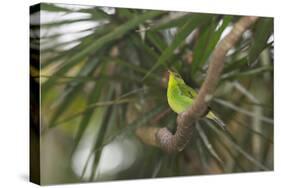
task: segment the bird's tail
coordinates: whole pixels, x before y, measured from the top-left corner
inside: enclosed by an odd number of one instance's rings
[[[212,120],[218,124],[222,129],[225,129],[225,123],[219,118],[211,111],[210,110],[206,117]]]

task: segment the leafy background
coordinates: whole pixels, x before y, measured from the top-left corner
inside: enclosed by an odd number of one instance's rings
[[[40,51],[40,57],[35,53],[30,55],[35,59],[40,60],[40,70],[31,65],[31,74],[41,85],[41,184],[50,184],[144,178],[228,173],[273,170],[273,18],[260,18],[251,30],[244,33],[242,38],[234,48],[227,54],[224,71],[210,107],[228,124],[225,132],[212,122],[202,119],[197,123],[195,132],[191,141],[182,152],[169,155],[157,148],[142,143],[136,136],[136,130],[142,126],[152,126],[167,127],[174,132],[176,128],[176,114],[169,109],[166,98],[167,68],[177,69],[188,84],[198,89],[206,75],[209,57],[219,41],[229,32],[233,25],[240,17],[229,15],[207,14],[119,8],[56,4],[40,4],[41,12],[31,8],[31,49]]]

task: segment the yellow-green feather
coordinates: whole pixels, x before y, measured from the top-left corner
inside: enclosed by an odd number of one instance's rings
[[[167,93],[167,95],[168,103],[170,107],[174,112],[179,113],[180,113],[186,110],[191,106],[194,99],[197,95],[197,92],[192,88],[186,84],[185,84],[184,80],[180,77],[180,75],[171,71],[170,70],[168,86]],[[219,124],[223,126],[224,125],[223,123],[213,112],[209,111],[209,112],[206,116],[206,117],[215,121]]]
[[[189,97],[187,89],[183,89],[184,87],[184,83],[183,79],[181,84],[181,80],[177,79],[174,73],[170,72],[169,79],[167,95],[169,105],[174,112],[179,113],[183,112],[184,111],[189,107],[190,107],[193,101],[193,98]]]

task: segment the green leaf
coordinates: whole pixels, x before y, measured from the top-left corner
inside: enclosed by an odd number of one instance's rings
[[[246,57],[242,57],[242,58],[235,60],[229,63],[226,63],[225,66],[224,71],[225,73],[230,72],[232,72],[234,70],[241,70],[239,69],[246,67],[244,68],[248,68],[247,62],[248,64],[248,58]]]
[[[59,100],[58,98],[58,103],[59,105],[54,112],[52,118],[51,118],[49,127],[51,128],[55,126],[56,125],[55,123],[60,116],[66,111],[66,109],[71,103],[75,98],[80,91],[83,86],[83,82],[82,82],[78,80],[72,82],[68,85],[66,86],[64,92],[63,90],[63,94]],[[100,62],[98,58],[97,58],[92,61],[88,62],[80,71],[78,74],[80,76],[88,76],[92,74],[98,66],[98,65]],[[45,92],[44,90],[41,91]]]
[[[112,106],[109,106],[106,110],[105,114],[104,114],[102,123],[98,132],[98,136],[96,140],[92,150],[96,150],[95,149],[100,147],[103,143],[106,135],[110,120],[111,120],[112,112]],[[96,152],[95,155],[92,167],[91,178],[91,180],[93,180],[95,176],[96,172],[100,159],[102,152],[102,150],[100,150]],[[109,93],[109,98],[112,98],[113,96],[113,90],[114,89],[110,88]]]
[[[99,38],[98,38],[89,45],[77,52],[69,59],[63,64],[63,69],[58,70],[55,74],[58,75],[62,75],[75,65],[80,62],[80,60],[86,57],[90,54],[93,54],[106,45],[108,46],[108,44],[118,39],[134,28],[138,26],[140,24],[161,14],[163,13],[159,11],[147,11],[141,15],[134,17],[130,20],[116,28],[112,31],[105,34]],[[55,81],[55,79],[50,78],[44,85],[45,88],[49,88]]]
[[[111,17],[99,8],[97,7],[84,8],[76,10],[60,6],[55,5],[57,4],[45,3],[41,3],[41,10],[47,11],[49,12],[53,12],[57,13],[58,12],[75,13],[79,12],[83,13],[87,13],[90,14],[93,20],[98,20],[110,18]]]
[[[69,9],[64,7],[58,6],[54,4],[50,3],[41,3],[40,5],[40,9],[45,11],[54,12],[70,12],[73,11]]]
[[[261,138],[265,141],[269,143],[269,144],[273,144],[274,143],[272,139],[270,138],[267,137],[269,136],[266,136],[260,132],[257,131],[251,128],[250,128],[249,124],[241,120],[234,119],[235,122],[237,122],[237,126],[238,125],[242,127],[252,134],[258,135]]]
[[[117,63],[119,65],[130,68],[130,70],[133,70],[139,73],[145,74],[148,71],[140,66],[135,65],[131,63],[124,61],[120,59],[115,59],[115,63]],[[154,75],[151,75],[151,77],[157,80],[161,80],[160,79],[157,75],[152,74]]]
[[[91,108],[87,110],[83,115],[78,128],[74,141],[74,145],[72,150],[72,154],[75,150],[79,143],[81,138],[89,124],[90,121],[93,113],[94,112],[94,108]],[[106,82],[106,80],[101,80],[97,82],[96,82],[94,87],[92,89],[88,97],[87,103],[88,105],[87,105],[86,109],[89,105],[90,104],[95,103],[97,103],[99,99],[103,88]]]
[[[189,20],[180,28],[172,42],[162,53],[158,60],[148,72],[144,77],[143,80],[144,80],[154,71],[161,65],[167,66],[167,63],[173,54],[174,50],[178,47],[183,43],[184,43],[186,37],[196,28],[202,24],[203,24],[209,21],[212,16],[211,16],[207,14],[197,15],[198,14],[193,14]]]
[[[231,146],[232,145],[227,144],[220,136],[216,136],[214,137],[218,140],[218,144],[220,144],[226,151],[229,155],[231,159],[232,159],[234,163],[233,162],[233,166],[235,165],[237,167],[243,172],[248,171],[243,167],[242,162],[242,161],[238,159],[238,158]],[[229,170],[225,169],[226,174],[228,172],[233,172],[233,170],[231,169]],[[229,166],[228,169],[232,167],[230,166]],[[209,125],[211,125],[210,123]]]
[[[135,33],[134,35],[130,35],[130,39],[135,47],[136,47],[136,52],[142,55],[145,54],[145,57],[150,60],[153,61],[153,60],[156,61],[158,57],[158,54],[152,49],[142,40],[141,39],[139,35],[138,37]],[[144,72],[142,73],[144,73],[148,72],[142,68]],[[138,70],[139,68],[140,70],[140,66],[134,65],[138,67],[139,67]]]
[[[225,134],[224,134],[220,131],[212,124],[208,121],[205,122],[209,125],[208,127],[214,131],[218,136],[223,138],[229,145],[233,146],[234,149],[241,154],[252,163],[258,167],[262,170],[269,170],[269,168],[268,168],[260,162],[253,157],[240,146],[229,131],[224,131]]]
[[[55,52],[58,51],[59,54],[63,54],[59,52],[60,48],[63,48],[67,46],[68,45],[76,43],[81,43],[81,41],[88,38],[92,38],[93,34],[91,34],[93,33],[89,34],[85,36],[80,38],[76,38],[72,40],[61,42],[58,43],[53,41],[47,43],[48,46],[44,48],[42,46],[41,53]],[[69,54],[69,50],[68,49],[66,54]],[[58,57],[62,58],[62,56],[60,56]],[[43,67],[46,65],[45,63]],[[71,47],[70,51],[72,49]]]
[[[247,77],[259,74],[261,73],[273,71],[273,68],[270,66],[263,66],[265,67],[260,67],[253,69],[251,69],[247,71],[235,70],[231,72],[224,74],[221,76],[221,80],[227,80],[240,79],[244,77]]]
[[[185,14],[185,15],[173,18],[170,14],[164,17],[163,18],[163,19],[158,22],[160,23],[156,23],[155,25],[152,25],[150,30],[152,31],[156,31],[178,27],[185,24],[188,20],[189,19],[191,18],[190,14]]]
[[[38,27],[46,29],[52,27],[56,27],[61,26],[67,24],[77,23],[87,21],[93,21],[92,18],[85,18],[81,19],[82,18],[78,19],[64,20],[59,21],[51,22],[40,24],[39,25],[35,24],[31,25],[31,27],[32,29]]]
[[[217,23],[216,18],[216,17],[213,18],[213,22],[209,25],[206,25],[195,46],[194,51],[192,66],[192,76],[193,78],[195,74],[207,61],[207,60],[217,44],[220,38],[222,33],[232,20],[232,16],[224,16],[221,26],[219,26],[220,22]]]
[[[69,50],[58,52],[59,53],[50,57],[52,58],[47,59],[43,62],[41,63],[41,67],[39,68],[43,69],[56,62],[62,61],[63,62],[67,61],[77,55],[82,50],[86,48],[96,40],[101,37],[106,33],[110,32],[114,27],[114,25],[112,24],[105,24],[107,25],[103,25],[95,27],[95,30],[92,35],[89,35],[84,37],[80,40],[80,44],[74,47]],[[60,71],[61,75],[68,71],[71,67],[69,67],[68,68],[67,63],[63,63],[58,71]],[[82,60],[88,57],[86,56],[80,56],[77,60],[76,58],[77,63]],[[46,85],[52,85],[50,84],[43,84],[46,86],[43,86],[47,88],[50,87]],[[101,51],[97,51],[96,53],[99,52]],[[56,75],[56,73],[53,74]]]
[[[203,129],[199,123],[197,123],[196,126],[196,128],[199,134],[200,138],[201,138],[204,145],[208,151],[215,160],[219,162],[220,165],[223,165],[224,163],[223,161],[219,156],[213,147],[208,138]]]
[[[74,113],[67,117],[57,122],[56,122],[54,126],[56,126],[63,123],[67,122],[74,119],[91,111],[95,108],[108,106],[115,105],[119,105],[132,102],[135,100],[133,99],[115,99],[117,100],[109,101],[103,101],[89,104],[86,108],[81,111]]]
[[[158,160],[157,161],[152,173],[152,177],[151,175],[152,178],[156,178],[158,175],[167,156],[168,155],[160,155]]]
[[[99,8],[97,7],[93,8],[89,8],[77,10],[80,12],[85,13],[89,13],[91,16],[92,20],[98,21],[102,20],[106,20],[111,18],[111,15],[108,14]]]
[[[216,99],[212,100],[215,102],[223,106],[238,112],[251,117],[254,117],[261,120],[262,121],[269,124],[273,124],[273,119],[270,118],[265,116],[258,116],[254,113],[251,111],[249,111],[234,104],[228,101],[216,98]]]
[[[154,44],[161,53],[167,46],[166,42],[163,40],[163,36],[161,39],[161,35],[158,35],[160,34],[152,31],[148,31],[150,32],[147,32],[147,37],[150,42],[152,42],[152,44]]]
[[[144,125],[150,121],[154,116],[163,111],[164,107],[163,105],[159,105],[148,112],[146,112],[141,116],[131,123],[123,128],[119,129],[116,133],[111,135],[103,141],[103,144],[102,144],[97,147],[92,147],[91,151],[86,161],[81,177],[83,177],[86,171],[86,169],[90,161],[92,155],[97,152],[100,151],[102,151],[103,148],[114,140],[118,137],[126,134],[133,131],[134,130],[138,127]]]
[[[267,42],[269,37],[272,35],[273,31],[273,19],[271,18],[260,18],[257,22],[255,28],[255,29],[249,51],[249,57],[248,55],[250,65],[254,63],[257,59],[261,53],[267,46]]]

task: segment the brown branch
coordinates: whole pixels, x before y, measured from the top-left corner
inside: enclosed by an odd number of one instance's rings
[[[236,42],[240,39],[242,34],[258,19],[258,17],[248,16],[247,17],[243,17],[236,23],[235,23],[231,32],[222,39],[214,50],[210,59],[210,64],[207,72],[207,76],[199,91],[198,95],[191,107],[186,111],[178,115],[177,120],[177,130],[174,135],[166,128],[157,129],[153,129],[153,135],[156,138],[145,138],[146,142],[141,138],[145,143],[152,142],[151,144],[159,147],[169,153],[173,152],[177,152],[183,150],[185,146],[191,138],[194,128],[196,120],[203,116],[207,109],[209,101],[215,89],[220,77],[222,71],[224,66],[224,60],[227,53],[231,48],[235,46]],[[142,133],[144,136],[144,129],[142,129]]]

